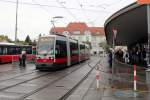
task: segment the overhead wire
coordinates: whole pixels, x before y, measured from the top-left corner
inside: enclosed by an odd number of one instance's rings
[[[45,11],[45,12],[49,14],[49,11],[42,6],[38,6]],[[31,1],[34,2],[35,4],[39,4],[34,0]]]
[[[109,5],[109,7],[113,5],[118,4],[118,2],[124,1],[122,0],[118,0],[110,4],[104,4],[108,7]],[[94,23],[96,20],[97,22],[97,20],[99,16],[99,14],[95,19],[88,22],[86,23]],[[101,8],[107,9],[105,8],[107,7],[103,7],[103,5],[98,5],[102,7]],[[96,6],[95,5],[95,7],[96,7]]]
[[[77,22],[78,20],[78,18],[66,7],[60,2],[58,1],[60,0],[56,0],[58,4],[59,4],[72,16]]]
[[[63,3],[58,0],[54,1],[50,1],[52,2],[56,2],[59,3],[60,6],[50,5],[45,4],[33,3],[23,2],[19,2],[19,4],[29,5],[33,6],[31,5],[35,6],[39,6],[47,12],[49,13],[50,12],[43,8],[44,7],[50,7],[59,8],[62,9],[60,8],[66,9],[66,10],[74,19],[78,20],[78,19],[70,10],[70,9],[73,10],[81,11],[82,10],[83,12],[83,6],[87,6],[86,5],[80,4],[81,3],[77,0],[77,1],[81,8],[76,8],[66,7],[62,4]],[[95,12],[98,13],[96,12],[103,13],[111,13],[111,12],[103,10],[91,9],[84,9],[84,13],[86,11],[91,12]],[[124,0],[118,0],[110,4],[106,4],[104,5],[110,6],[115,4],[119,4],[117,3],[122,1]],[[4,2],[17,4],[16,3],[15,1],[5,0],[0,0],[0,2]],[[90,23],[95,23],[96,20],[97,22],[97,18],[99,17],[95,18],[94,20],[87,22]],[[101,8],[104,8],[101,6],[100,4]],[[94,6],[92,7],[96,7],[98,6]],[[89,7],[91,7],[90,5]],[[86,15],[85,16],[86,18]]]
[[[83,8],[83,4],[78,1],[80,0],[76,0],[78,4],[82,10],[83,14],[86,20],[87,19],[88,19],[86,14]]]
[[[36,6],[42,6],[49,7],[60,8],[64,8],[64,5],[60,6],[49,5],[45,4],[38,4],[25,2],[17,2],[20,4],[29,5],[33,6],[31,5]],[[89,9],[83,9],[89,12],[97,12],[106,13],[110,13],[103,10]],[[0,0],[0,2],[3,2],[15,4],[17,3],[14,1],[4,0]],[[82,9],[77,8],[65,7],[66,9],[70,9],[79,11]]]

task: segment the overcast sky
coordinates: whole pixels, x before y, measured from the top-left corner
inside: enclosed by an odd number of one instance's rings
[[[105,20],[109,17],[114,13],[120,9],[136,1],[137,0],[19,0],[18,15],[18,32],[17,36],[20,40],[24,40],[27,35],[29,35],[33,41],[40,33],[43,34],[48,34],[51,27],[52,27],[52,22],[51,24],[52,17],[58,16],[62,16],[63,18],[54,20],[56,28],[58,26],[65,26],[70,22],[84,22],[88,24],[88,26],[101,26],[103,27]],[[16,5],[16,1],[18,0],[0,0],[0,34],[4,34],[6,35],[13,40],[15,39],[15,21]]]

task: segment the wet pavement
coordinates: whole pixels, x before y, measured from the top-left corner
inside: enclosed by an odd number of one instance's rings
[[[26,68],[22,68],[18,66],[11,66],[11,64],[8,64],[0,65],[1,69],[0,74],[0,100],[58,100],[74,87],[91,69],[91,67],[93,68],[99,60],[100,58],[101,62],[96,66],[99,66],[100,70],[100,85],[98,90],[96,87],[96,71],[95,69],[91,71],[91,72],[85,80],[76,88],[72,91],[67,99],[68,100],[150,100],[150,95],[149,95],[145,80],[145,72],[139,67],[137,73],[139,70],[138,79],[138,84],[137,86],[138,90],[136,93],[132,91],[133,85],[133,77],[132,75],[133,71],[130,71],[133,69],[132,66],[127,66],[129,65],[119,63],[115,63],[115,73],[113,85],[111,83],[111,76],[112,78],[111,70],[108,66],[108,58],[106,57],[101,57],[97,56],[99,57],[92,57],[89,67],[88,63],[89,61],[76,65],[73,66],[66,69],[54,72],[42,72],[35,70],[35,66],[33,64],[29,64]],[[5,68],[2,67],[7,67]],[[144,87],[141,86],[143,85]]]
[[[150,100],[150,96],[148,92],[149,91],[141,91],[133,92],[133,83],[132,86],[129,86],[130,83],[126,82],[127,83],[123,83],[127,86],[126,90],[124,86],[120,81],[119,83],[119,79],[121,81],[123,80],[121,78],[132,78],[128,76],[130,75],[128,74],[126,74],[126,77],[123,74],[123,77],[118,74],[125,73],[127,72],[118,71],[118,70],[122,70],[121,67],[124,67],[123,70],[125,67],[123,65],[119,63],[117,63],[115,64],[116,68],[120,68],[114,71],[116,72],[115,75],[116,75],[114,79],[117,79],[113,81],[115,82],[115,85],[114,83],[112,88],[111,79],[111,72],[108,66],[107,61],[108,61],[106,56],[101,63],[100,66],[101,71],[105,71],[104,72],[100,72],[100,85],[98,90],[96,87],[96,70],[93,70],[92,72],[86,80],[71,94],[67,99],[68,100]],[[117,74],[118,75],[121,76],[118,78]],[[118,83],[115,81],[118,80],[118,82]],[[130,79],[129,79],[127,80],[132,80]],[[128,66],[127,69],[129,68]],[[125,66],[127,66],[126,64]],[[145,83],[144,85],[146,85]],[[138,86],[140,86],[139,84]],[[120,86],[117,86],[118,85]],[[138,88],[139,90],[139,87]]]
[[[10,70],[1,70],[0,83],[0,100],[21,100],[26,99],[26,100],[30,99],[35,100],[57,100],[67,93],[72,88],[92,69],[88,66],[88,62],[89,62],[92,67],[99,61],[99,57],[97,60],[97,57],[92,57],[92,61],[87,61],[80,64],[75,65],[66,69],[54,72],[42,72],[35,70],[35,66],[32,64],[27,65],[25,68],[24,68],[17,66],[11,66],[11,64],[5,64],[1,66],[1,68],[6,67],[5,69],[7,69],[8,68]]]

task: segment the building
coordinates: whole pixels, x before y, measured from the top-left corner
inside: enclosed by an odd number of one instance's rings
[[[149,21],[150,15],[150,5],[141,5],[136,2],[132,4],[131,4],[126,7],[121,9],[115,13],[107,19],[104,26],[105,26],[105,30],[106,38],[108,44],[113,45],[113,40],[114,38],[114,45],[117,46],[127,46],[128,50],[131,52],[139,52],[139,50],[142,51],[142,55],[144,56],[139,59],[143,58],[142,59],[144,63],[146,61],[148,66],[150,66],[150,29],[150,19]],[[116,39],[113,35],[115,31],[112,30],[116,30],[117,35],[116,33]],[[146,50],[146,54],[145,56],[145,52]]]
[[[55,34],[53,33],[68,35],[75,39],[79,40],[81,42],[87,42],[91,44],[91,53],[100,53],[98,52],[103,51],[102,47],[99,47],[99,43],[104,42],[105,40],[105,35],[103,27],[88,27],[85,23],[77,22],[72,22],[74,23],[70,23],[65,27],[59,27],[51,28],[50,33],[51,34]]]

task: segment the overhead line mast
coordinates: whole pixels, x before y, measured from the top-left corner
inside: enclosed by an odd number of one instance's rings
[[[18,0],[17,0],[16,5],[16,17],[15,30],[15,43],[17,43],[17,36],[18,24]]]

